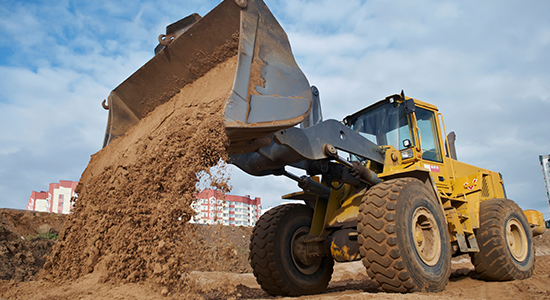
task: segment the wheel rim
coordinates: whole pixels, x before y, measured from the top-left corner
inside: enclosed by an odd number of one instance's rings
[[[527,250],[528,246],[527,237],[524,229],[520,222],[516,218],[512,218],[508,220],[506,227],[506,233],[507,245],[510,252],[514,258],[518,261],[522,261],[526,259],[527,255]]]
[[[413,234],[415,248],[422,261],[429,266],[433,266],[438,263],[441,252],[441,238],[439,232],[439,228],[433,215],[426,207],[420,207],[415,210],[413,215],[411,227]]]
[[[309,231],[309,227],[301,227],[293,234],[291,242],[291,254],[292,260],[294,264],[300,272],[307,275],[311,275],[315,273],[320,267],[321,263],[321,257],[311,257],[307,255],[306,249],[306,245],[304,241]]]

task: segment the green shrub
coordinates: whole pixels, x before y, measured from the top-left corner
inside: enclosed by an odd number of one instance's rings
[[[36,235],[29,235],[27,238],[27,240],[32,240],[37,238],[53,240],[54,241],[56,241],[58,237],[58,233],[57,233],[47,232],[49,233],[44,233]]]

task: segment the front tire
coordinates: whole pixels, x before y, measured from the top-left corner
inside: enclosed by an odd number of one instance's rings
[[[520,208],[514,201],[506,199],[490,199],[480,203],[480,228],[476,230],[476,237],[481,251],[471,254],[472,262],[474,264],[476,271],[482,279],[501,281],[529,278],[533,274],[534,256],[534,252],[531,233],[529,224],[523,212]]]
[[[313,210],[305,205],[297,204],[286,204],[274,208],[263,214],[254,228],[251,238],[249,260],[257,281],[265,291],[271,295],[295,296],[320,293],[325,290],[332,276],[334,262],[331,256],[319,257],[311,257],[304,255],[305,245],[301,242],[309,232],[312,220]]]
[[[363,263],[367,269],[368,274],[383,292],[408,292],[417,291],[438,292],[444,290],[450,276],[451,256],[450,241],[445,216],[440,205],[432,194],[428,191],[420,180],[413,178],[399,178],[380,183],[371,188],[364,197],[359,210],[358,223],[358,240]]]

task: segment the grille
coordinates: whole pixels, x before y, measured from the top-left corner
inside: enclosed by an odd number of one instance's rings
[[[483,176],[482,181],[482,197],[488,198],[490,197],[489,184],[487,181],[487,176]]]

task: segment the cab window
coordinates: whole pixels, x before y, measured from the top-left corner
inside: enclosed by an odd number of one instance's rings
[[[400,150],[404,149],[403,142],[405,139],[411,140],[409,125],[409,118],[405,111],[403,106],[396,103],[385,102],[366,111],[354,119],[351,123],[351,128],[374,143],[380,146],[387,145],[391,145],[396,149]]]
[[[422,159],[438,162],[442,162],[442,158],[439,140],[439,135],[437,129],[437,125],[434,112],[418,107],[416,107],[416,112],[417,126],[420,132],[420,137],[422,149]]]

